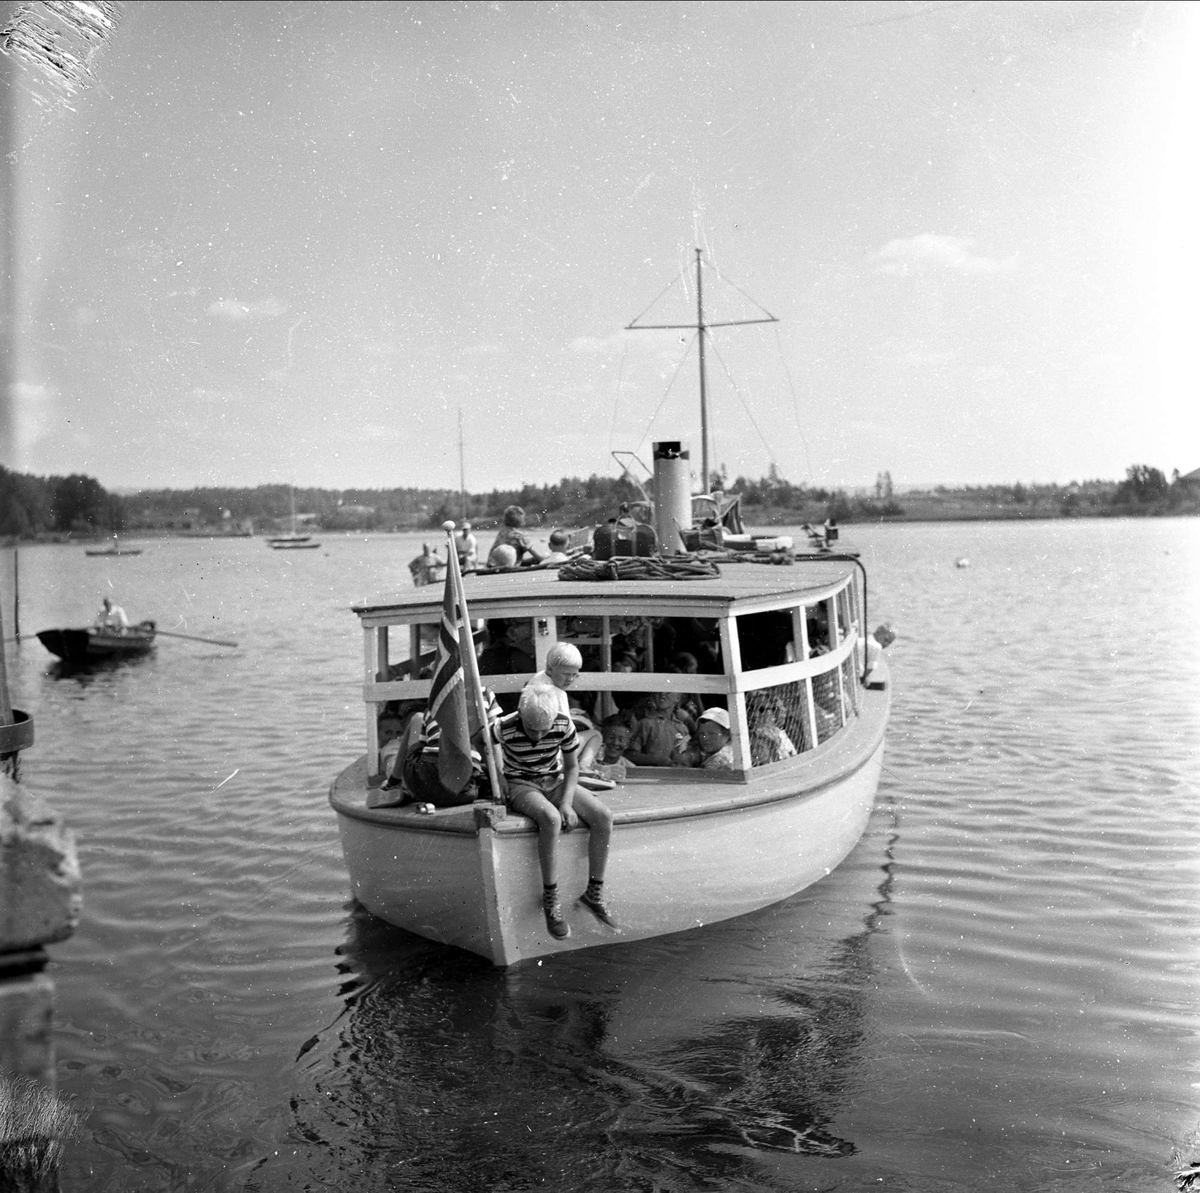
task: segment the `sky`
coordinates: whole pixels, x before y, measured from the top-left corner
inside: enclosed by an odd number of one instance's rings
[[[774,316],[779,322],[713,329],[706,352],[712,459],[731,479],[776,473],[796,484],[867,487],[885,470],[898,486],[1120,479],[1134,462],[1185,473],[1200,466],[1196,192],[1200,181],[1200,7],[1193,3],[738,3],[273,3],[141,2],[121,5],[115,30],[91,55],[92,84],[66,97],[10,56],[0,55],[11,136],[12,363],[0,464],[39,476],[86,472],[111,489],[290,483],[331,489],[464,486],[473,492],[619,472],[614,450],[649,465],[653,441],[682,439],[698,472],[701,456],[696,333],[625,329],[629,323],[695,323],[695,249],[701,249],[706,322]]]

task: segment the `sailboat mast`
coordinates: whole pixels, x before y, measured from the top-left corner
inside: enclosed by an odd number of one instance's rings
[[[710,480],[709,465],[709,442],[708,411],[706,383],[705,339],[706,329],[704,321],[701,258],[701,251],[698,247],[695,251],[696,257],[697,308],[698,353],[699,357],[699,381],[702,467],[700,493],[708,492]]]
[[[762,307],[764,318],[752,318],[707,324],[704,317],[702,279],[702,250],[698,247],[694,250],[696,257],[697,316],[695,324],[644,324],[640,322],[641,316],[626,326],[626,330],[663,330],[688,329],[697,331],[699,348],[699,376],[701,431],[702,491],[707,492],[710,481],[710,440],[706,371],[706,351],[705,338],[711,327],[729,327],[760,323],[775,323],[779,320]]]
[[[463,431],[462,410],[460,405],[458,409],[458,440],[460,475],[460,521],[465,521],[467,517],[467,498],[465,484],[464,446]]]

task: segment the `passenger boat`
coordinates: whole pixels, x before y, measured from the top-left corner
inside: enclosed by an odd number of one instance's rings
[[[92,627],[46,629],[37,633],[37,637],[45,648],[66,663],[74,665],[146,654],[154,647],[156,636],[156,623],[151,619],[128,627],[123,633]]]
[[[675,441],[655,444],[655,536],[663,554],[598,557],[620,547],[611,522],[592,537],[607,548],[554,569],[519,569],[459,576],[448,522],[449,583],[460,585],[452,599],[434,584],[353,605],[363,632],[366,753],[337,776],[329,791],[354,896],[370,913],[421,936],[477,953],[499,966],[578,949],[670,934],[733,918],[781,901],[829,874],[848,854],[865,830],[881,772],[890,700],[888,673],[879,641],[868,635],[867,574],[857,554],[833,551],[828,541],[805,553],[773,541],[770,549],[683,552],[680,529],[692,520],[687,455]],[[585,666],[570,691],[601,717],[632,698],[667,690],[728,711],[734,768],[711,770],[679,766],[632,768],[621,782],[590,781],[615,815],[604,888],[618,927],[605,926],[575,901],[588,881],[587,830],[583,826],[558,838],[559,891],[572,933],[562,940],[551,935],[544,919],[534,822],[493,802],[435,810],[429,805],[369,807],[382,780],[378,723],[390,702],[427,701],[433,680],[421,677],[422,644],[442,621],[443,602],[457,599],[466,619],[480,619],[491,629],[523,622],[534,657],[516,673],[491,671],[486,650],[477,661],[479,680],[502,700],[519,692],[558,642],[571,642],[584,654]],[[672,643],[693,643],[706,660],[695,674],[668,670]],[[632,650],[640,665],[633,673],[613,667],[620,654]]]

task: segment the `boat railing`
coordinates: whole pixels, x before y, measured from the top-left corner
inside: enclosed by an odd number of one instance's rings
[[[661,691],[684,693],[729,695],[798,682],[844,670],[853,682],[855,661],[860,643],[856,629],[852,629],[843,642],[829,652],[804,660],[732,675],[686,674],[663,672],[635,672],[629,673],[582,671],[573,687],[572,691],[651,693]],[[380,704],[395,700],[423,699],[429,695],[432,680],[402,678],[398,675],[387,679],[368,679],[363,686],[363,698],[367,703]],[[503,674],[480,674],[483,685],[498,693],[520,692],[534,672]],[[396,673],[407,672],[408,662],[403,661],[395,666]]]
[[[663,672],[581,672],[571,691],[598,697],[667,691],[699,697],[705,704],[724,704],[729,712],[736,769],[744,774],[823,745],[854,718],[860,710],[857,666],[861,642],[857,625],[850,624],[834,648],[805,660],[730,674],[686,674]],[[404,660],[389,667],[389,679],[373,678],[363,684],[363,699],[377,714],[388,701],[427,700],[432,684],[431,678],[406,678],[411,665]],[[500,696],[518,693],[533,676],[529,673],[482,674],[482,683]],[[370,729],[375,716],[371,716],[368,729],[369,750],[378,748]]]

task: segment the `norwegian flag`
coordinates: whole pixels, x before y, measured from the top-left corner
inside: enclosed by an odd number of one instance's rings
[[[428,715],[438,723],[440,730],[438,757],[438,773],[441,784],[450,791],[458,792],[464,789],[471,778],[472,768],[463,664],[460,646],[460,624],[452,571],[447,569],[441,622],[438,640],[438,655],[432,679]]]

